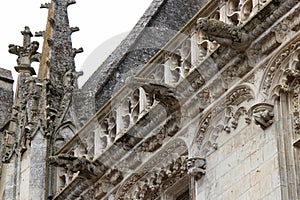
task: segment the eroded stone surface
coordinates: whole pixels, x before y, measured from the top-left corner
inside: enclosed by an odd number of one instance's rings
[[[5,123],[9,120],[11,113],[13,101],[13,80],[11,72],[5,69],[1,68],[0,69],[0,99],[1,103],[0,110],[0,127],[3,127]]]
[[[51,60],[44,59],[52,52],[57,64],[46,79],[36,80],[27,61],[35,54],[29,55],[30,39],[25,36],[25,53],[17,54],[19,63],[17,69],[20,74],[17,97],[14,103],[10,123],[1,130],[2,136],[2,171],[0,191],[4,199],[20,199],[23,194],[29,199],[109,199],[166,200],[183,198],[195,200],[200,199],[299,199],[299,175],[300,103],[299,99],[300,77],[299,59],[300,53],[299,15],[300,5],[297,0],[277,1],[255,1],[247,0],[211,1],[196,14],[188,25],[186,19],[199,9],[190,2],[202,6],[200,2],[154,1],[148,12],[149,16],[141,19],[140,23],[115,52],[91,78],[81,90],[76,89],[76,79],[80,74],[64,62],[73,61],[69,53],[80,52],[67,45],[61,49],[57,49],[68,39],[72,29],[65,31],[68,24],[61,16],[66,16],[66,7],[75,1],[54,0],[55,6],[60,9],[53,10],[53,4],[43,4],[42,8],[50,8],[49,30],[44,33],[46,45],[43,50],[40,78],[48,71],[44,64],[51,68]],[[162,29],[165,24],[166,30],[186,27],[172,39],[166,38]],[[167,41],[167,51],[162,51],[155,55],[153,63],[145,64],[157,51],[157,47]],[[147,25],[155,27],[160,32],[139,32]],[[52,32],[63,35],[65,40],[50,37]],[[9,51],[15,54],[22,51],[14,44]],[[64,26],[61,33],[55,23]],[[193,8],[191,14],[182,10]],[[96,110],[100,109],[93,117],[89,117]],[[103,72],[114,65],[108,73]],[[108,99],[109,103],[101,107]],[[59,16],[52,16],[52,11]],[[25,27],[25,32],[30,35]]]

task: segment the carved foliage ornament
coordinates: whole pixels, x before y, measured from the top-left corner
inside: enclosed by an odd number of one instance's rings
[[[212,150],[216,150],[217,148],[216,138],[218,137],[220,131],[225,131],[228,133],[237,128],[240,116],[245,116],[245,123],[248,124],[252,121],[263,129],[265,129],[272,125],[274,121],[273,105],[265,103],[259,103],[249,108],[240,104],[244,101],[248,101],[253,98],[253,94],[251,89],[243,86],[238,88],[232,92],[227,96],[225,105],[222,104],[217,106],[205,115],[200,123],[196,139],[198,145],[200,145],[203,152],[202,156],[206,156],[205,152],[209,152]],[[224,114],[225,116],[224,121],[219,125],[215,128],[214,128],[216,124],[219,124],[214,120],[219,120],[220,115]],[[208,131],[212,136],[207,136]]]
[[[143,178],[139,179],[142,175],[136,175],[131,178],[129,184],[127,182],[126,186],[127,192],[118,193],[115,200],[125,200],[129,199],[142,200],[146,199],[153,200],[159,197],[160,191],[166,189],[174,184],[183,177],[187,174],[187,157],[181,156],[166,167],[160,169],[156,169],[144,175]]]
[[[205,116],[201,122],[200,125],[199,131],[197,135],[197,143],[201,144],[204,139],[206,131],[211,125],[211,122],[213,118],[217,116],[222,112],[224,112],[224,110],[231,111],[227,114],[226,118],[225,123],[229,123],[229,121],[233,124],[231,125],[225,124],[225,130],[230,133],[230,128],[228,127],[231,127],[235,129],[237,125],[237,121],[240,116],[245,113],[244,110],[246,109],[239,108],[241,109],[236,109],[235,113],[232,114],[233,109],[232,111],[233,106],[238,105],[244,101],[248,100],[253,99],[253,93],[251,89],[247,87],[241,86],[243,87],[239,87],[233,91],[226,97],[225,101],[225,105],[223,104],[218,105],[213,109],[212,109],[210,113]],[[231,120],[232,116],[235,119]]]
[[[226,108],[225,115],[225,121],[226,127],[225,125],[224,130],[228,133],[230,133],[232,129],[236,129],[238,125],[238,121],[240,117],[240,116],[245,115],[246,117],[246,123],[249,124],[250,122],[250,120],[247,109],[243,106],[240,107],[236,106],[229,106]]]
[[[283,50],[280,55],[276,55],[276,57],[274,57],[274,60],[271,60],[268,68],[265,74],[264,80],[262,84],[262,89],[261,89],[264,93],[264,94],[268,95],[275,77],[276,72],[277,72],[282,69],[282,65],[287,58],[293,54],[300,46],[300,41],[296,41]],[[286,75],[288,75],[290,71],[292,74],[293,70],[295,73],[295,70],[290,69],[286,70]],[[284,87],[285,86],[281,87],[284,88]]]
[[[31,62],[35,61],[39,61],[40,57],[40,53],[37,52],[37,51],[39,47],[39,43],[35,41],[31,42],[31,39],[29,39],[33,36],[29,28],[29,27],[26,26],[24,30],[24,31],[21,32],[24,38],[23,41],[24,41],[23,46],[22,46],[11,44],[7,47],[9,47],[9,53],[14,54],[18,56],[17,62],[20,67],[30,67]]]
[[[275,96],[279,96],[281,92],[296,93],[300,92],[298,87],[300,84],[300,62],[299,64],[300,49],[295,50],[286,61],[284,65],[284,67],[279,68],[274,78],[274,82],[272,88],[272,95]]]
[[[38,129],[40,121],[38,109],[38,102],[40,98],[41,89],[40,84],[37,78],[31,77],[27,77],[29,78],[23,80],[22,84],[22,90],[22,95],[19,95],[19,104],[13,107],[13,112],[11,118],[11,123],[16,123],[16,127],[14,129],[6,130],[2,136],[3,137],[2,142],[5,147],[3,150],[3,162],[8,162],[13,154],[16,152],[21,154],[26,151],[28,143],[31,141]],[[20,134],[11,134],[17,132],[19,130]]]
[[[167,148],[163,152],[157,153],[155,157],[150,160],[138,171],[134,173],[121,185],[116,193],[116,199],[136,199],[131,197],[133,192],[129,194],[128,191],[132,191],[137,188],[140,181],[144,180],[148,181],[148,178],[155,177],[151,179],[156,182],[152,182],[153,186],[148,186],[152,188],[147,191],[152,193],[152,190],[158,191],[154,188],[160,187],[156,184],[161,182],[160,177],[169,178],[163,175],[159,176],[159,172],[170,171],[170,167],[169,165],[178,159],[178,155],[180,155],[187,150],[186,143],[180,139],[176,139],[176,142],[169,143],[163,148]],[[171,181],[171,178],[170,181],[166,180],[160,184],[165,184],[160,188],[166,188],[173,184],[177,180]],[[125,167],[126,163],[131,162],[131,161],[127,159],[118,165],[120,169],[129,169]],[[144,156],[144,154],[140,154],[140,156]],[[144,198],[147,199],[149,198]]]
[[[225,118],[224,125],[221,124],[216,127],[211,123],[215,118],[211,118],[211,114],[206,117],[202,124],[201,128],[199,130],[197,137],[197,142],[196,144],[200,147],[198,155],[204,157],[208,154],[218,149],[217,139],[221,132],[225,131],[229,134],[233,130],[237,128],[240,116],[245,116],[245,122],[248,126],[252,121],[258,125],[264,130],[271,126],[273,124],[274,120],[273,105],[265,103],[260,103],[255,105],[248,109],[246,107],[238,105],[228,106],[225,111]],[[201,169],[197,177],[201,177]]]

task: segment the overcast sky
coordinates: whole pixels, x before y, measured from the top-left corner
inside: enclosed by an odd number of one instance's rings
[[[106,57],[109,53],[116,45],[134,26],[153,0],[76,0],[77,4],[70,6],[68,10],[69,16],[70,26],[78,26],[81,30],[72,35],[73,47],[75,48],[84,47],[84,53],[78,54],[75,59],[78,72],[80,70],[86,71],[93,67],[92,65],[98,62],[102,62],[103,59],[88,61],[89,55],[100,46],[97,51],[104,49],[101,57]],[[33,34],[37,31],[41,31],[45,29],[48,14],[47,9],[40,9],[40,4],[48,2],[41,0],[10,0],[2,3],[0,9],[1,30],[0,39],[0,48],[1,62],[0,67],[10,69],[14,72],[13,68],[16,64],[16,56],[8,53],[8,44],[22,45],[22,36],[20,33],[24,28],[24,26],[29,26]],[[32,38],[36,40],[42,43],[40,38]],[[34,65],[35,69],[38,66]],[[13,77],[16,78],[16,73]]]

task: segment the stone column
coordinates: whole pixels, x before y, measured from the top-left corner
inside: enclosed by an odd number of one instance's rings
[[[12,200],[16,199],[16,182],[15,184],[16,176],[15,169],[16,163],[16,159],[17,158],[13,157],[10,162],[3,165],[3,171],[5,175],[4,182],[2,179],[4,178],[1,178],[1,184],[4,184],[4,189],[3,187],[4,193],[4,199],[7,200]]]
[[[30,158],[30,172],[29,178],[30,176],[29,185],[30,196],[29,200],[46,199],[47,199],[47,195],[48,185],[46,185],[47,181],[46,182],[48,173],[47,168],[47,163],[46,161],[48,156],[48,149],[47,138],[44,137],[40,131],[39,130],[35,136],[34,140],[31,141]]]
[[[206,160],[203,158],[193,157],[195,158],[189,158],[187,161],[187,165],[189,177],[190,180],[189,181],[190,189],[189,187],[190,195],[190,199],[193,200],[197,200],[197,180],[198,180],[205,174],[206,164]]]
[[[228,22],[227,13],[227,8],[225,0],[220,0],[219,4],[220,10],[220,21],[227,23]]]
[[[195,30],[193,30],[193,32],[191,36],[191,63],[193,67],[197,67],[198,66],[200,53],[198,41],[197,31]]]

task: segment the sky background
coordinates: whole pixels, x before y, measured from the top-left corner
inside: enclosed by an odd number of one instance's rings
[[[129,32],[134,26],[153,0],[76,0],[77,4],[69,6],[68,10],[69,16],[70,26],[78,26],[81,30],[72,35],[73,48],[83,47],[84,52],[75,57],[77,71],[83,70],[85,74],[81,79],[81,83],[89,77],[96,67],[100,65],[103,61],[117,45]],[[1,26],[0,43],[0,54],[1,62],[0,67],[12,70],[15,81],[17,77],[13,67],[16,66],[16,56],[8,53],[8,44],[22,45],[22,36],[20,32],[24,29],[24,26],[29,26],[33,34],[37,31],[43,31],[46,26],[48,9],[40,9],[40,5],[48,0],[9,0],[2,4],[0,8],[0,22]],[[99,58],[89,57],[93,51],[99,52]],[[42,47],[42,38],[34,38],[31,40],[40,41],[40,51]],[[34,68],[37,70],[38,64],[34,64]]]

